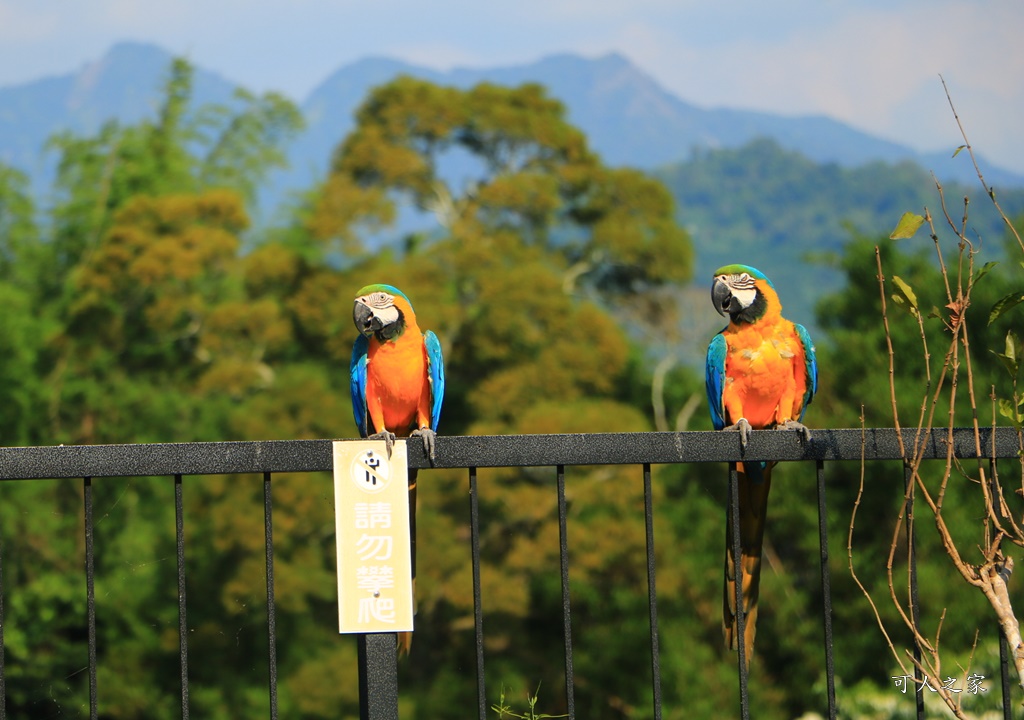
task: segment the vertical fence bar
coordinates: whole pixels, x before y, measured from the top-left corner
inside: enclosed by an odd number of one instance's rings
[[[656,567],[654,545],[653,510],[653,499],[651,479],[651,464],[643,464],[643,483],[644,487],[647,567],[650,625],[652,677],[652,693],[654,720],[661,720],[662,712],[659,635],[658,624],[656,590]]]
[[[1004,720],[1012,720],[1012,715],[1011,686],[1008,654],[1008,644],[1005,635],[1000,627],[999,632],[1000,666],[1001,685],[1003,714]]]
[[[188,720],[188,623],[185,607],[185,544],[184,521],[184,506],[181,493],[181,475],[174,475],[174,538],[177,546],[178,564],[178,651],[180,659],[181,679],[181,720]]]
[[[916,554],[916,533],[914,527],[914,506],[913,469],[911,465],[904,460],[904,476],[906,496],[905,512],[906,518],[906,535],[908,552],[909,598],[911,606],[911,616],[915,632],[919,632],[920,624],[920,611],[918,593]],[[925,711],[923,686],[924,678],[919,667],[921,659],[921,648],[915,635],[913,656],[915,660],[915,684],[918,691],[916,695],[916,715],[919,720],[925,720]]]
[[[397,655],[397,641],[395,633],[356,634],[359,670],[360,720],[398,720]]]
[[[564,465],[558,465],[556,471],[560,541],[560,556],[563,610],[563,626],[565,653],[565,673],[567,716],[570,720],[575,720],[574,683],[571,618],[570,608],[569,567],[567,529],[567,511],[565,493],[565,482]]]
[[[825,477],[823,461],[818,460],[816,464],[817,478],[821,580],[823,599],[823,622],[827,688],[828,716],[831,720],[836,720],[836,706],[834,672],[832,610],[828,543]]]
[[[85,551],[87,598],[88,669],[89,697],[89,716],[91,720],[97,720],[98,716],[97,681],[97,649],[94,578],[94,532],[92,490],[92,477],[85,477],[83,487],[84,520],[85,528]]]
[[[185,566],[184,547],[183,516],[183,499],[182,476],[178,473],[174,478],[176,527],[179,631],[180,673],[181,695],[181,715],[184,720],[188,720],[189,716],[188,648],[188,632],[186,610]]]
[[[263,478],[265,529],[266,577],[267,607],[268,650],[269,714],[271,720],[276,720],[278,713],[277,683],[276,634],[276,610],[274,576],[274,563],[272,509],[271,472],[265,472]]]
[[[728,501],[732,533],[726,542],[731,542],[733,550],[733,570],[734,576],[736,631],[740,701],[740,717],[744,720],[749,720],[748,676],[746,654],[749,649],[745,647],[745,629],[746,615],[743,601],[741,559],[741,545],[738,472],[735,462],[729,464],[729,488]]]
[[[2,552],[3,548],[2,541],[0,541],[0,720],[6,720],[6,706],[5,663],[3,627],[5,621],[3,603],[2,560]]]
[[[479,720],[486,720],[487,707],[485,685],[481,576],[481,559],[477,468],[471,466],[469,473],[472,572],[473,578],[474,627],[475,641],[475,654]]]
[[[1011,720],[1012,715],[1011,686],[1008,654],[1008,644],[1004,633],[1001,624],[997,624],[999,640],[1000,670],[1000,681],[1002,698],[1003,720]],[[998,501],[1001,487],[998,481],[996,460],[993,456],[989,461],[988,469],[989,473],[988,479],[991,497],[998,499],[993,503],[993,510],[1001,523],[1005,520],[1002,510],[1003,504]]]

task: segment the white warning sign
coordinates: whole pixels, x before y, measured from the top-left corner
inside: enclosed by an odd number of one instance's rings
[[[413,627],[413,607],[409,527],[408,474],[405,441],[399,440],[394,445],[389,458],[384,441],[338,441],[333,444],[339,604],[339,632],[344,633],[367,633],[411,631]]]

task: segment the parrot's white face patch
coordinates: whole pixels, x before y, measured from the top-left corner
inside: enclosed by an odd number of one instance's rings
[[[742,308],[750,307],[753,303],[757,292],[755,284],[755,279],[745,272],[737,274],[724,274],[715,278],[728,286],[733,296],[739,303]]]
[[[372,309],[382,309],[393,306],[395,299],[393,295],[383,291],[378,291],[361,297],[356,299]]]
[[[399,320],[399,311],[394,305],[394,296],[388,293],[382,291],[378,291],[356,299],[368,307],[372,312],[375,318],[379,319],[382,325],[388,325]]]

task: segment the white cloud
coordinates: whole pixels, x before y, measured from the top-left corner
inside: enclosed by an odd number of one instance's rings
[[[5,47],[10,47],[44,41],[51,36],[59,22],[59,15],[56,9],[46,10],[12,0],[0,0],[0,39]]]
[[[926,151],[956,143],[955,129],[938,76],[944,75],[962,112],[971,109],[975,131],[989,135],[992,156],[1003,154],[1012,166],[1024,171],[1024,156],[1011,128],[1024,109],[1024,47],[1015,36],[1024,24],[1024,5],[999,2],[968,4],[947,2],[922,6],[877,7],[837,14],[823,25],[820,18],[796,33],[797,20],[786,34],[767,29],[751,40],[749,25],[738,37],[722,36],[710,41],[680,43],[675,29],[640,21],[624,24],[609,41],[648,70],[674,93],[698,105],[741,107],[792,115],[823,114]]]

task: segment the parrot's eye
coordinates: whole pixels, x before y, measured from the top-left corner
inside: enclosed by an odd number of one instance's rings
[[[743,272],[739,277],[739,281],[741,284],[745,284],[749,282],[750,281],[750,277],[747,273]]]

